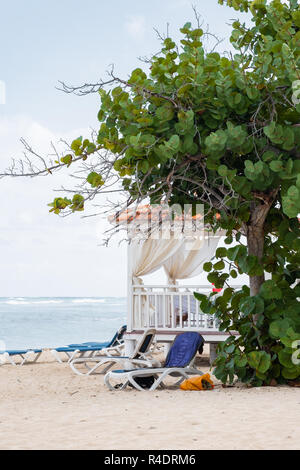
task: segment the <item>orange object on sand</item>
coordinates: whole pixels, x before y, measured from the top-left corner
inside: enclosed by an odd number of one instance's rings
[[[208,373],[201,376],[195,376],[191,378],[187,379],[180,385],[180,389],[183,390],[211,390],[214,388],[214,384],[210,377],[210,373],[209,375]]]

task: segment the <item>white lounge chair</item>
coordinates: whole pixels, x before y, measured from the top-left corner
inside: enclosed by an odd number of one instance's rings
[[[148,390],[153,391],[159,386],[164,387],[163,381],[167,376],[180,377],[176,384],[177,386],[185,379],[192,375],[204,375],[201,371],[193,366],[198,349],[202,352],[204,341],[203,337],[198,332],[185,332],[176,337],[166,359],[164,367],[156,368],[149,368],[125,370],[115,370],[107,372],[104,379],[104,383],[108,386],[110,390],[123,390],[128,384],[142,391]],[[136,379],[152,377],[152,384],[148,384],[147,388],[142,386],[142,382]],[[111,382],[115,380],[119,382],[114,386]],[[120,380],[123,381],[120,385]]]
[[[141,367],[147,367],[160,366],[160,362],[151,356],[150,346],[152,345],[156,332],[155,328],[146,330],[137,343],[134,351],[130,356],[96,355],[89,357],[83,357],[74,359],[69,362],[70,366],[75,373],[79,375],[92,375],[97,369],[101,368],[101,373],[104,373],[115,364],[119,364],[123,367],[134,367],[135,365]],[[80,365],[84,365],[88,370],[84,372],[77,367]],[[102,366],[106,366],[104,370]]]
[[[5,365],[3,364],[9,363],[13,365],[23,365],[26,363],[32,363],[36,362],[42,353],[42,349],[25,349],[21,350],[10,350],[0,351],[0,365]],[[15,358],[19,358],[21,362],[16,362]]]

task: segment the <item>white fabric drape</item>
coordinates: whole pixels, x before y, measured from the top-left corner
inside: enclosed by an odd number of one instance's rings
[[[186,241],[181,249],[176,252],[173,256],[169,257],[164,264],[164,268],[167,275],[169,284],[176,284],[176,279],[185,279],[193,277],[202,272],[203,264],[211,259],[214,255],[220,239],[219,237],[214,237],[204,238],[197,238],[194,242]]]
[[[184,243],[184,239],[169,238],[171,239],[153,239],[149,238],[144,242],[132,241],[130,248],[130,252],[132,267],[132,280],[133,284],[142,284],[140,277],[152,273],[157,270],[182,247]]]

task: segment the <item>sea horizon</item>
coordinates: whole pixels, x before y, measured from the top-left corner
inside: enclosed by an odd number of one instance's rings
[[[126,322],[126,297],[96,296],[9,296],[0,298],[0,349],[50,348],[88,341],[105,341],[110,339],[118,328]]]

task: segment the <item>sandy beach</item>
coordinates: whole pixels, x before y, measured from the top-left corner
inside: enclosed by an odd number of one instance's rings
[[[300,396],[299,389],[290,387],[280,387],[246,388],[242,387],[224,388],[214,380],[216,386],[213,391],[184,391],[177,389],[160,390],[153,392],[139,392],[132,389],[111,392],[103,385],[103,374],[84,377],[75,375],[67,364],[58,364],[47,351],[41,357],[38,363],[19,366],[4,365],[0,367],[0,449],[106,449],[110,450],[173,449],[300,449]],[[208,356],[198,358],[198,364],[204,372],[209,371]]]

